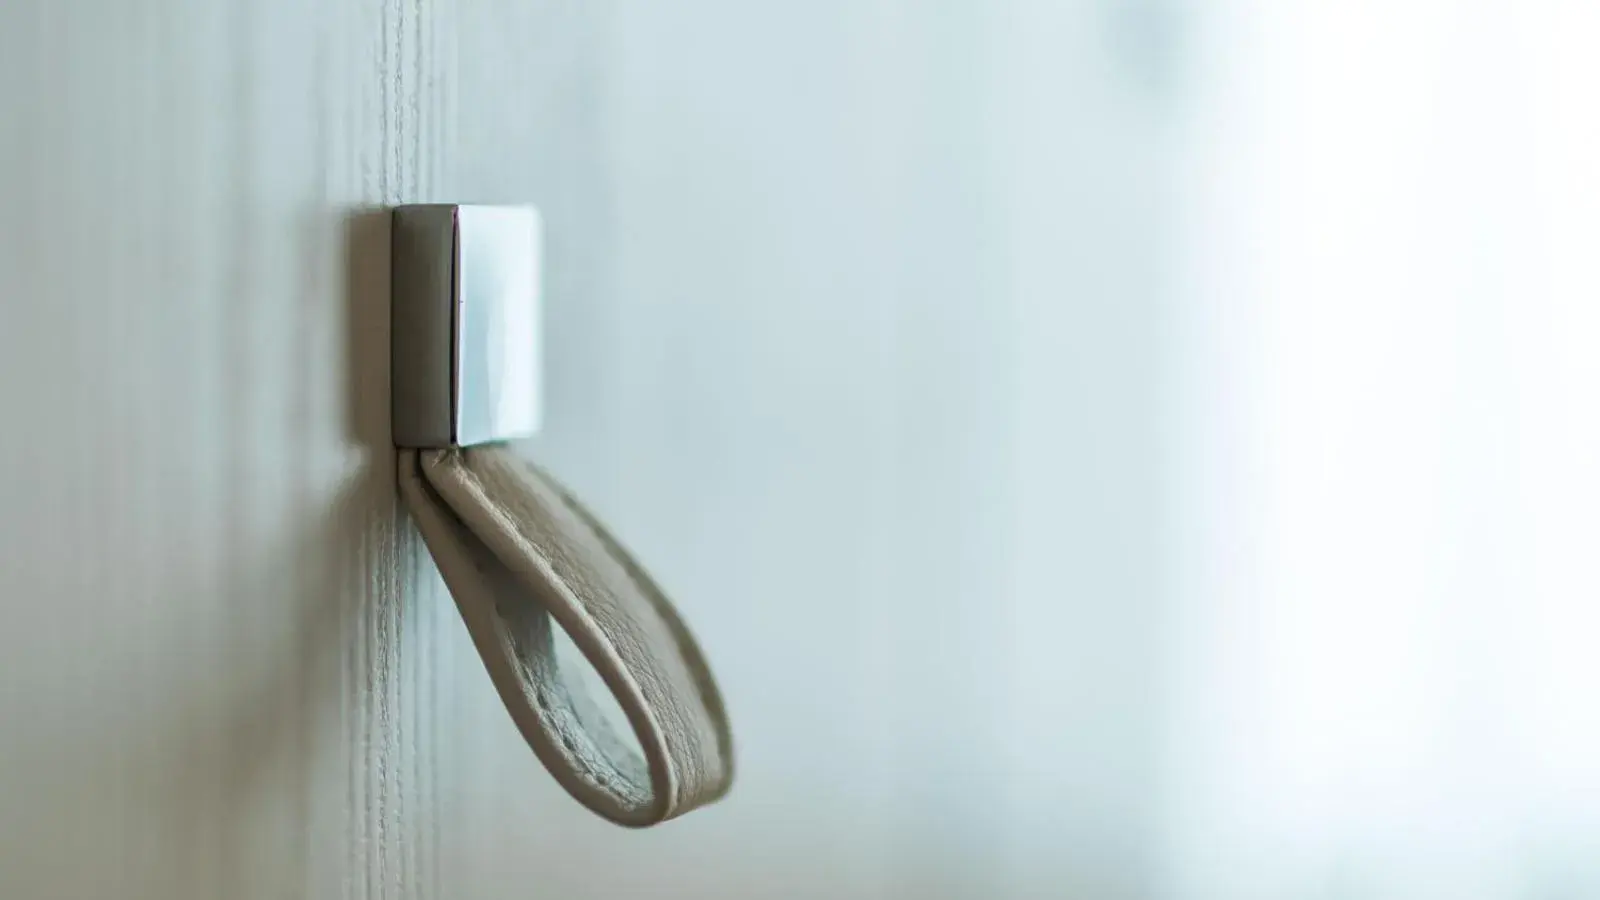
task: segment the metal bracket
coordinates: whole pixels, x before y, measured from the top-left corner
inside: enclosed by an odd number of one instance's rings
[[[533,207],[434,204],[397,206],[393,211],[391,258],[392,431],[396,446],[423,448],[468,446],[529,436],[539,429],[541,418],[541,219]]]

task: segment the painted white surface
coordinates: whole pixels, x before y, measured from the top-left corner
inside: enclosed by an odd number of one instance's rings
[[[167,0],[157,3],[23,1],[0,6],[0,285],[0,815],[0,896],[631,897],[1547,898],[1599,893],[1593,596],[1596,168],[1592,13],[1563,4],[1082,3],[739,2]],[[625,833],[586,815],[550,782],[507,721],[418,543],[395,515],[387,420],[386,202],[535,201],[548,226],[546,433],[529,448],[595,505],[679,598],[719,670],[738,729],[742,779],[727,803],[655,832]]]
[[[1591,689],[1600,680],[1597,546],[1600,356],[1600,113],[1592,102],[1600,11],[1584,3],[1217,3],[1198,42],[1183,325],[1185,426],[1176,466],[1181,525],[1174,730],[1169,797],[1176,840],[1172,883],[1192,897],[1564,898],[1600,895],[1600,714]]]

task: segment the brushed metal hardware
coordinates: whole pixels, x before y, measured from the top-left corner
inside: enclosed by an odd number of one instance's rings
[[[524,437],[537,432],[541,421],[541,220],[536,210],[528,206],[431,204],[398,206],[393,211],[391,249],[392,349],[392,431],[396,446],[422,448],[469,446]]]

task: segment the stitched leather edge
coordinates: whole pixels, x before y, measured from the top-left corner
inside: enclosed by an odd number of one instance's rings
[[[498,446],[462,450],[401,452],[401,488],[503,700],[536,754],[568,792],[591,810],[619,824],[635,827],[653,824],[721,798],[732,784],[734,751],[723,702],[698,646],[669,601],[635,560],[576,498],[547,475]],[[629,610],[615,610],[603,624],[555,571],[518,516],[535,516],[547,503],[540,494],[555,496],[589,533],[580,537],[598,545],[623,570],[646,607],[631,612],[652,614],[667,634],[653,641],[630,625]],[[605,740],[604,721],[580,714],[553,661],[547,628],[532,646],[518,646],[507,620],[519,617],[525,603],[541,618],[553,614],[614,693],[644,749],[649,772],[647,785],[629,776],[628,760],[619,758],[618,744]],[[666,653],[688,676],[689,686],[660,669]],[[711,733],[715,748],[694,736]],[[675,720],[672,728],[663,727],[662,713]]]

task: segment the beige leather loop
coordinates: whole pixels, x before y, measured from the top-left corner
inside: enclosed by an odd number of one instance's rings
[[[593,516],[547,475],[500,445],[461,449],[400,451],[400,490],[455,600],[492,679],[516,723],[544,765],[572,796],[601,816],[632,828],[652,825],[719,799],[729,788],[734,770],[731,736],[721,697],[696,643],[666,597]],[[618,738],[574,680],[563,679],[554,654],[552,619],[564,630],[598,672],[627,717],[644,757]]]

